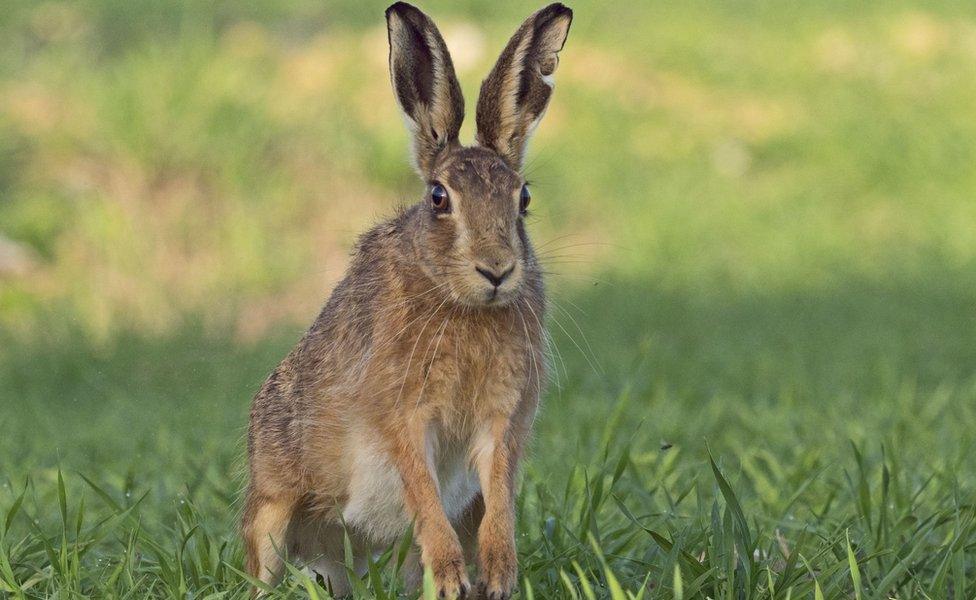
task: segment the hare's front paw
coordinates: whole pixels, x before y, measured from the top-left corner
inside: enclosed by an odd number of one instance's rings
[[[479,553],[479,590],[482,596],[490,600],[507,600],[511,595],[517,576],[517,562],[516,551],[513,539],[494,539],[488,538],[483,541]]]
[[[465,598],[470,588],[470,584],[466,572],[465,564],[460,551],[430,561],[429,565],[432,572],[435,588],[439,598]]]

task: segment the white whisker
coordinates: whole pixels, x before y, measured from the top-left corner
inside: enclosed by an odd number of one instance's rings
[[[605,372],[590,344],[586,335],[572,314],[565,309],[557,302],[553,298],[552,305],[559,310],[570,319],[583,339],[586,347],[593,359],[593,361],[596,365],[599,375],[605,375]]]
[[[409,374],[409,369],[412,362],[412,358],[426,328],[429,323],[440,309],[448,300],[446,297],[439,305],[432,310],[429,316],[418,334],[409,356],[408,361],[404,370],[404,375],[394,406],[398,406]]]
[[[426,367],[424,379],[418,394],[415,406],[419,405],[421,400],[431,371],[433,367],[433,363],[436,357],[440,342],[448,325],[450,320],[453,316],[456,308],[452,308],[451,312],[446,316],[442,325],[440,328],[440,332],[434,345],[433,353],[430,360],[430,365]],[[431,344],[429,343],[422,359],[422,366],[427,364],[427,352]],[[433,337],[431,341],[433,342]]]

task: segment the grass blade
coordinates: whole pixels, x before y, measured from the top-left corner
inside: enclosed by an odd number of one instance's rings
[[[846,543],[847,557],[856,600],[862,600],[862,583],[860,570],[856,558],[850,542],[849,531],[846,536]]]

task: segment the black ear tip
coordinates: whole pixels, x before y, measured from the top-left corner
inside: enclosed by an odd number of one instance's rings
[[[428,16],[417,7],[406,2],[396,2],[389,7],[386,11],[386,18],[389,24],[391,15],[395,14],[400,19],[416,29],[423,29],[432,25],[432,22]]]
[[[568,23],[572,23],[573,15],[573,10],[561,3],[556,2],[551,4],[540,10],[534,14],[534,22],[536,27],[546,27],[559,20],[565,19]]]
[[[566,16],[572,19],[573,15],[572,9],[562,3],[556,2],[558,3],[553,3],[548,6],[542,11],[552,18],[563,16]]]
[[[402,2],[398,1],[389,6],[385,11],[385,15],[388,20],[392,14],[402,15],[411,12],[419,12],[419,9],[412,5],[406,2]]]

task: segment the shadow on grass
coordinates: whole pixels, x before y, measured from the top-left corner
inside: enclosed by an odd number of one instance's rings
[[[874,454],[883,446],[904,451],[925,474],[936,464],[959,463],[959,477],[972,481],[976,473],[964,456],[974,450],[971,432],[976,425],[976,286],[971,273],[953,273],[935,267],[922,276],[871,279],[849,276],[829,288],[781,293],[737,291],[720,286],[666,290],[647,279],[613,279],[554,301],[552,332],[563,361],[555,357],[553,370],[562,384],[551,390],[539,427],[536,457],[546,470],[563,470],[599,451],[605,443],[636,435],[637,445],[648,450],[671,444],[683,445],[704,461],[704,439],[719,453],[762,450],[788,461],[814,450],[827,461],[849,459],[849,442],[868,444]]]

